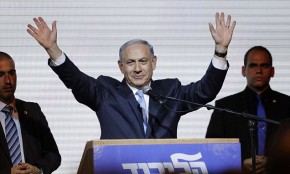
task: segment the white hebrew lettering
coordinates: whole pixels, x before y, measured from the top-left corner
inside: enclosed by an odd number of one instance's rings
[[[174,173],[177,174],[175,170],[176,169],[180,169],[184,170],[178,174],[208,174],[208,171],[206,166],[204,162],[202,161],[196,161],[201,159],[202,157],[201,153],[196,153],[198,154],[191,155],[180,153],[175,153],[170,156],[172,161],[172,163],[168,162],[164,162],[162,163],[158,162],[144,163],[128,163],[122,164],[123,168],[123,169],[130,170],[131,174],[138,174],[138,170],[145,174],[151,174],[150,169],[155,170],[153,171],[158,171],[158,174]]]

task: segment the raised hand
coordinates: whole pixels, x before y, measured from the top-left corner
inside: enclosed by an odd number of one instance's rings
[[[226,52],[229,45],[230,44],[233,33],[236,24],[236,20],[231,23],[231,17],[229,14],[225,23],[224,14],[225,13],[218,14],[220,13],[216,13],[215,17],[216,25],[216,30],[210,22],[209,24],[209,28],[212,36],[215,42],[216,46],[216,51],[222,53]]]
[[[30,24],[26,25],[28,26],[27,32],[38,41],[38,42],[48,53],[52,59],[55,59],[61,55],[61,53],[62,53],[57,44],[57,36],[56,21],[53,21],[52,25],[52,29],[50,29],[44,20],[40,17],[36,18],[32,18],[35,23],[37,27],[37,28],[33,26]]]

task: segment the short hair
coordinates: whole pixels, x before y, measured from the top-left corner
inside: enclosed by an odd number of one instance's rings
[[[125,43],[120,47],[119,52],[119,60],[122,60],[124,57],[124,50],[128,47],[134,44],[142,44],[147,46],[150,51],[151,57],[155,56],[154,55],[154,50],[152,45],[151,44],[150,45],[148,41],[140,39],[132,39],[134,40],[130,40]]]
[[[266,52],[270,60],[269,64],[270,64],[271,67],[272,65],[272,56],[269,50],[266,48],[262,46],[255,46],[251,48],[246,52],[246,53],[244,57],[244,66],[246,66],[248,61],[248,57],[251,52],[256,51],[262,51]]]
[[[3,58],[12,59],[13,61],[13,58],[8,54],[4,52],[0,51],[0,58],[2,59]]]

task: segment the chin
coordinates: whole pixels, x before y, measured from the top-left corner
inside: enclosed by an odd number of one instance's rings
[[[146,83],[142,82],[143,83],[139,82],[135,82],[137,83],[132,83],[131,82],[132,86],[141,87],[145,86]]]
[[[142,88],[144,86],[139,84],[133,83],[135,84],[131,83],[129,85],[135,88]]]

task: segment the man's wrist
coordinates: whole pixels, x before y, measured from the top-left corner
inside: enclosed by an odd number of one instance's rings
[[[227,51],[223,52],[219,52],[215,50],[214,55],[218,57],[225,58],[227,55]]]
[[[56,45],[51,48],[46,50],[49,55],[51,59],[55,60],[59,57],[61,56],[62,52],[58,46]]]
[[[66,58],[65,54],[62,52],[62,53],[58,58],[54,60],[50,58],[51,62],[50,60],[50,66],[58,66],[64,63]]]

